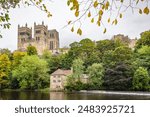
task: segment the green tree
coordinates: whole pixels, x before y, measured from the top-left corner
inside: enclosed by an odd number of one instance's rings
[[[114,66],[111,68],[107,68],[105,71],[104,81],[103,85],[105,89],[110,90],[131,90],[132,84],[132,78],[134,73],[134,69],[132,65],[128,64],[126,64],[122,62],[123,63],[118,63]]]
[[[146,68],[148,71],[150,75],[150,46],[142,46],[141,48],[137,50],[136,57],[136,63],[139,68],[140,66]]]
[[[141,34],[141,38],[137,41],[136,45],[136,49],[138,49],[142,47],[143,46],[150,46],[150,31],[146,31],[142,33]]]
[[[84,68],[83,63],[84,63],[79,57],[77,60],[76,58],[73,62],[72,68],[73,70],[73,78],[78,79],[76,80],[80,81],[81,75],[82,75],[84,71]]]
[[[10,77],[11,63],[8,56],[9,55],[3,54],[1,55],[0,56],[0,89],[7,88],[9,83]]]
[[[51,59],[52,55],[52,53],[48,50],[44,50],[44,51],[41,57],[43,57],[41,58],[47,60]]]
[[[79,42],[75,42],[71,44],[70,45],[71,48],[70,49],[68,53],[67,58],[70,62],[71,63],[73,63],[73,60],[79,58],[81,58],[83,60],[85,68],[86,68],[91,65],[95,62],[100,62],[100,60],[98,56],[99,56],[95,48],[95,43],[89,39],[87,38],[85,39],[83,39]]]
[[[19,66],[23,57],[27,55],[27,53],[25,52],[15,51],[12,56],[13,60],[12,61],[13,70],[14,68]]]
[[[150,88],[150,78],[148,74],[148,72],[145,68],[141,67],[140,67],[135,71],[133,79],[133,83],[131,84],[133,84],[133,88],[134,90],[138,90],[142,91],[149,90]]]
[[[57,69],[61,69],[63,67],[61,67],[63,55],[61,54],[59,55],[53,55],[51,58],[47,60],[48,64],[49,72],[50,74],[57,70]]]
[[[132,49],[126,46],[121,46],[115,49],[113,55],[114,53],[113,58],[114,56],[114,61],[118,62],[116,63],[129,61],[132,59],[133,55],[133,51],[131,50]]]
[[[18,78],[16,79],[20,82],[19,83],[20,88],[25,89],[35,89],[44,88],[48,86],[49,82],[49,78],[47,73],[48,69],[47,68],[47,64],[45,60],[40,59],[36,56],[35,55],[33,56],[26,56],[21,60],[21,64],[14,70],[12,72],[14,78]]]
[[[93,65],[88,67],[87,72],[89,76],[90,84],[91,86],[92,84],[93,89],[100,89],[102,87],[104,74],[104,69],[102,64],[100,64],[94,63]]]
[[[15,51],[14,53],[13,51],[12,58],[12,66],[11,70],[13,70],[17,68],[18,68],[21,63],[21,60],[24,59],[22,58],[28,54],[25,52]],[[10,83],[10,87],[13,89],[18,89],[19,87],[19,82],[16,80],[18,79],[11,76]]]
[[[0,49],[0,54],[4,54],[8,55],[8,56],[11,60],[12,55],[10,50],[6,48],[7,49],[3,48],[5,49]]]
[[[37,50],[34,46],[30,45],[27,47],[27,54],[30,55],[37,55]]]

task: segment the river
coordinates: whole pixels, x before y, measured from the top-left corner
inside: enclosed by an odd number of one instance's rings
[[[0,94],[0,100],[150,100],[150,93],[140,92],[117,92],[99,91],[94,91],[88,92],[84,91],[76,93],[72,93],[56,92],[47,92],[29,91],[1,91]]]

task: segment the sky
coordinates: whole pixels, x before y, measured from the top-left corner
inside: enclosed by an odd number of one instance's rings
[[[106,29],[107,27],[107,31],[104,35],[103,32],[104,28],[98,26],[94,24],[91,24],[89,19],[86,19],[82,24],[83,35],[81,36],[77,35],[77,34],[70,31],[71,27],[70,26],[64,27],[70,19],[75,19],[74,14],[73,12],[69,10],[69,8],[66,3],[66,0],[54,0],[56,1],[52,2],[47,1],[46,4],[48,8],[51,12],[53,14],[52,18],[48,18],[46,14],[42,11],[33,6],[28,7],[24,7],[13,9],[10,12],[10,18],[11,28],[6,30],[2,30],[2,33],[3,37],[0,41],[0,48],[7,48],[11,50],[12,51],[17,49],[17,38],[18,24],[21,26],[25,26],[26,22],[27,23],[29,27],[33,27],[35,22],[38,24],[42,24],[42,20],[46,26],[47,24],[49,29],[55,29],[59,32],[60,46],[62,47],[69,46],[69,44],[75,41],[80,41],[81,39],[88,38],[93,39],[91,40],[96,41],[104,39],[110,39],[113,35],[120,34],[128,35],[131,39],[138,38],[140,37],[140,33],[147,30],[150,30],[150,15],[140,15],[136,12],[133,13],[131,9],[127,10],[123,16],[123,18],[119,21],[117,25],[113,26],[114,25],[105,24]],[[107,13],[103,20],[106,21]],[[76,24],[74,28],[77,28]]]

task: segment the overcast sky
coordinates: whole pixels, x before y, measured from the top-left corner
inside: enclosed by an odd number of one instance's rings
[[[48,25],[49,30],[50,29],[57,29],[59,33],[60,43],[61,47],[67,46],[71,43],[75,41],[78,41],[84,38],[89,38],[93,40],[109,39],[114,35],[121,33],[122,34],[127,35],[131,38],[140,37],[140,33],[142,32],[150,29],[150,15],[140,15],[136,12],[133,14],[129,9],[126,13],[123,18],[124,19],[119,20],[119,21],[118,25],[114,26],[106,24],[107,32],[106,34],[103,34],[103,28],[97,27],[96,25],[89,23],[90,21],[88,18],[84,23],[82,27],[83,31],[83,35],[79,36],[75,33],[70,32],[71,27],[62,28],[67,22],[70,19],[74,19],[74,17],[73,12],[70,11],[68,6],[66,4],[66,0],[55,0],[55,2],[47,4],[48,8],[52,12],[53,16],[51,19],[47,18],[46,14],[35,7],[30,7],[24,8],[24,7],[16,9],[11,10],[10,15],[11,19],[10,24],[11,22],[11,28],[8,30],[3,30],[2,33],[3,37],[0,41],[0,48],[10,48],[8,49],[13,50],[17,49],[17,32],[18,24],[22,25],[21,26],[26,24],[27,23],[29,27],[33,27],[35,21],[38,25],[42,23],[43,20],[46,25]],[[106,20],[108,19],[103,19]]]

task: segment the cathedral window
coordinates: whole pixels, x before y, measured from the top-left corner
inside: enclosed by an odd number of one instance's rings
[[[50,41],[50,45],[49,49],[52,50],[54,49],[53,41]]]
[[[23,32],[20,32],[20,35],[25,35],[27,33]]]
[[[40,37],[36,37],[36,40],[37,42],[40,41]]]
[[[25,42],[25,38],[22,38],[21,41],[22,43]]]
[[[36,34],[40,34],[41,32],[41,30],[36,30]]]
[[[46,36],[46,32],[44,32],[45,37]]]
[[[52,33],[50,33],[50,38],[54,38],[54,34]]]

